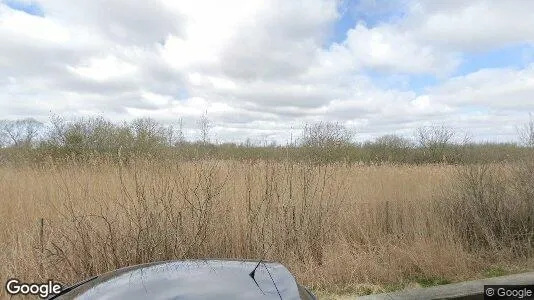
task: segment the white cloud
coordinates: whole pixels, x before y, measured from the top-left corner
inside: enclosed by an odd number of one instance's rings
[[[405,10],[406,18],[394,18],[388,23],[380,23],[375,27],[369,27],[362,22],[348,32],[348,38],[340,45],[335,45],[327,55],[334,56],[326,61],[343,60],[349,69],[368,68],[384,72],[403,73],[424,73],[442,76],[449,74],[456,69],[461,62],[463,52],[482,52],[509,46],[534,44],[534,2],[521,0],[501,1],[490,0],[456,1],[413,0],[401,2],[393,8]],[[358,8],[375,12],[380,10],[376,1],[363,1]],[[524,56],[529,59],[528,52]]]
[[[341,18],[340,0],[259,1],[169,0],[132,2],[123,0],[103,1],[41,0],[44,17],[34,16],[0,5],[0,119],[31,116],[45,120],[52,112],[73,115],[101,114],[114,119],[129,119],[140,116],[149,116],[171,123],[182,117],[191,132],[196,119],[206,111],[214,123],[219,140],[243,140],[248,136],[259,139],[275,139],[285,143],[305,121],[322,120],[341,121],[360,132],[361,137],[370,137],[388,132],[409,133],[414,127],[432,123],[448,123],[484,136],[513,138],[514,128],[502,126],[502,122],[512,122],[528,111],[534,111],[534,67],[493,69],[485,69],[462,76],[450,78],[462,60],[462,54],[533,42],[534,33],[534,6],[527,1],[451,1],[409,0],[382,10],[370,1],[363,1],[358,8],[382,15],[394,9],[404,9],[405,17],[397,17],[372,25],[359,22],[348,31],[346,40],[326,46],[333,24]],[[419,93],[409,87],[412,74],[437,76],[439,83]],[[526,48],[520,54],[525,62],[531,62],[531,48]],[[404,82],[383,87],[377,81],[388,79]]]
[[[50,44],[57,46],[63,43],[68,42],[71,37],[70,31],[57,23],[45,18],[35,17],[20,11],[13,10],[4,5],[0,5],[0,16],[2,33],[3,37],[8,38],[26,40],[31,40],[37,43]]]
[[[467,105],[497,109],[502,109],[534,111],[534,64],[522,69],[483,69],[467,75],[454,78],[448,80],[438,87],[431,89],[430,95],[435,102],[456,105]]]
[[[36,2],[41,4],[47,18],[63,21],[69,25],[77,25],[86,27],[92,34],[100,35],[116,43],[127,45],[145,45],[161,41],[166,38],[169,34],[182,35],[184,17],[168,9],[167,5],[159,1],[136,1],[120,0],[106,1],[102,0],[82,1],[58,0],[44,0]]]
[[[400,30],[392,25],[384,25],[374,28],[367,28],[364,24],[359,24],[348,32],[348,37],[345,42],[346,46],[352,53],[353,59],[357,61],[364,67],[385,71],[398,72],[415,73],[445,74],[454,70],[460,62],[454,53],[447,53],[442,52],[436,47],[419,43],[412,35],[411,32],[404,32]]]
[[[411,30],[415,31],[417,35],[422,41],[431,42],[446,48],[465,51],[483,51],[489,48],[497,48],[512,44],[529,43],[534,43],[534,2],[521,0],[497,1],[499,0],[449,1],[420,0],[411,5],[410,18],[405,26]]]
[[[75,67],[67,66],[68,70],[75,74],[92,80],[101,81],[105,81],[128,76],[134,76],[137,69],[137,67],[130,63],[120,60],[116,57],[112,56],[108,56],[101,58],[94,58],[90,59],[88,64],[80,66]]]

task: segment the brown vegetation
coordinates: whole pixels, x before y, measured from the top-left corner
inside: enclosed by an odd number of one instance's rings
[[[32,119],[12,120],[0,120],[0,165],[16,165],[42,163],[48,160],[63,161],[67,158],[83,161],[97,157],[104,157],[125,162],[141,157],[152,157],[185,160],[211,159],[228,160],[266,159],[280,161],[292,160],[302,162],[325,163],[338,162],[372,164],[392,163],[399,164],[420,164],[437,163],[460,164],[511,162],[521,161],[529,157],[532,150],[532,144],[528,139],[534,136],[534,127],[532,121],[518,128],[520,144],[508,143],[472,143],[468,137],[459,139],[459,134],[450,127],[439,125],[416,128],[412,139],[402,136],[388,134],[371,141],[356,141],[355,133],[339,123],[329,122],[306,123],[299,136],[278,144],[274,141],[262,141],[253,143],[249,140],[242,143],[220,143],[210,141],[210,131],[213,125],[205,113],[197,122],[198,137],[196,141],[185,139],[183,123],[180,119],[177,126],[163,125],[150,118],[142,118],[120,123],[112,122],[101,117],[67,120],[59,116],[53,116],[48,124],[42,124]]]
[[[69,283],[116,268],[156,260],[215,257],[222,258],[265,258],[283,262],[306,286],[334,293],[365,293],[401,287],[411,282],[447,282],[483,276],[485,271],[494,268],[525,268],[533,263],[534,165],[508,163],[465,167],[448,165],[395,166],[386,164],[381,166],[334,163],[319,164],[279,160],[158,160],[137,158],[125,165],[104,159],[94,159],[81,163],[75,159],[60,163],[51,161],[34,166],[0,167],[0,281],[14,276],[29,281],[38,281],[52,278]]]
[[[146,118],[119,124],[99,118],[68,121],[55,115],[47,127],[31,119],[0,122],[0,242],[0,281],[14,276],[27,281],[42,281],[50,278],[68,283],[120,267],[157,260],[196,258],[233,258],[270,259],[282,262],[306,285],[321,293],[362,294],[419,285],[426,286],[483,276],[493,276],[534,266],[534,168],[530,138],[532,126],[521,127],[523,145],[509,144],[475,144],[466,139],[454,142],[455,132],[446,126],[430,126],[415,130],[415,141],[397,135],[386,135],[369,142],[356,143],[352,133],[340,124],[324,122],[306,125],[300,137],[286,145],[214,144],[209,140],[210,121],[205,114],[199,122],[199,142],[185,141],[182,122],[176,130]]]

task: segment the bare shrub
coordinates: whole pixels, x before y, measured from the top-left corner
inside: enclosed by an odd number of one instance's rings
[[[509,250],[516,257],[529,257],[533,255],[534,221],[534,164],[514,165],[485,165],[472,165],[464,167],[458,174],[456,185],[443,196],[437,204],[438,212],[462,240],[465,246],[474,251],[485,251],[494,257],[504,250]]]
[[[144,170],[152,167],[149,161],[137,161],[130,169],[119,169],[120,195],[114,202],[100,201],[89,205],[89,209],[78,201],[85,200],[83,195],[73,193],[67,185],[63,191],[66,201],[56,208],[61,219],[47,224],[48,237],[43,248],[46,254],[45,269],[51,274],[62,274],[64,280],[78,279],[125,266],[147,262],[180,258],[202,257],[207,254],[205,242],[216,218],[214,212],[219,194],[224,184],[224,177],[220,176],[217,162],[203,162],[193,166],[193,174],[183,174],[184,171],[177,164],[172,167],[158,166],[162,168],[148,177]],[[178,176],[170,176],[169,171]]]
[[[524,146],[534,148],[534,119],[532,115],[533,114],[529,114],[529,121],[525,124],[524,125],[519,127],[518,130],[519,137],[520,141]]]
[[[301,145],[307,147],[327,148],[343,146],[350,143],[353,135],[346,127],[341,124],[332,122],[321,122],[305,125],[301,138]]]
[[[98,157],[117,159],[119,151],[124,160],[137,156],[157,157],[161,159],[176,158],[185,160],[205,158],[232,159],[263,159],[303,161],[318,163],[342,162],[347,163],[391,163],[414,164],[441,163],[475,163],[520,161],[531,156],[532,149],[509,143],[470,143],[466,138],[462,144],[453,142],[454,132],[450,128],[443,126],[433,126],[420,128],[417,132],[417,143],[413,145],[410,141],[396,135],[385,135],[376,140],[359,143],[354,141],[352,132],[340,123],[330,122],[307,123],[298,144],[294,143],[292,132],[288,146],[282,148],[273,141],[269,143],[266,137],[256,140],[243,143],[210,143],[210,134],[212,123],[205,113],[197,123],[199,131],[199,143],[188,143],[185,139],[182,120],[178,120],[176,126],[161,124],[150,118],[142,118],[129,122],[112,122],[101,117],[73,119],[68,120],[54,114],[46,126],[39,126],[37,131],[34,123],[27,120],[7,121],[0,121],[0,163],[13,165],[40,162],[50,158],[61,161],[76,157],[81,161]],[[518,132],[528,132],[529,126]]]
[[[421,127],[417,129],[417,134],[419,145],[426,148],[442,148],[448,145],[455,134],[452,129],[445,126],[446,125],[439,126],[433,125],[435,126]]]
[[[295,273],[299,280],[312,287],[339,291],[351,289],[353,284],[363,282],[378,285],[394,284],[416,276],[455,278],[474,276],[473,266],[481,263],[479,259],[466,252],[452,231],[446,229],[433,212],[429,199],[437,185],[446,180],[452,169],[446,166],[395,167],[358,166],[336,163],[320,165],[287,161],[280,163],[266,160],[234,161],[205,160],[184,162],[137,158],[126,165],[106,164],[54,163],[38,168],[0,169],[0,199],[11,199],[1,202],[0,223],[6,230],[0,233],[0,276],[17,276],[31,280],[53,278],[68,283],[118,267],[157,260],[205,257],[267,259],[281,261]]]
[[[163,126],[153,119],[149,118],[140,118],[133,121],[130,126],[132,130],[134,141],[134,146],[137,151],[141,153],[145,152],[149,152],[155,148],[161,147],[165,145],[168,139],[168,131]]]
[[[210,119],[208,118],[207,113],[204,113],[199,119],[197,122],[198,127],[200,132],[200,139],[201,143],[205,145],[209,143],[210,141],[209,135],[212,127],[212,123]]]
[[[48,129],[46,138],[40,142],[40,149],[51,156],[62,158],[66,156],[89,157],[96,155],[100,155],[104,157],[107,155],[117,155],[120,151],[124,157],[132,154],[143,155],[149,155],[168,147],[173,143],[174,137],[174,129],[171,127],[164,127],[154,120],[149,118],[139,118],[134,120],[129,123],[114,123],[101,117],[85,118],[80,118],[67,121],[61,117],[57,116],[53,116]]]
[[[180,146],[180,145],[184,145],[186,142],[184,131],[183,119],[181,117],[178,121],[178,127],[177,132],[173,132],[173,130],[171,127],[170,132],[172,132],[172,141],[171,145]]]
[[[374,142],[367,145],[372,151],[373,160],[378,163],[385,162],[402,162],[408,160],[408,152],[413,146],[410,140],[400,136],[389,134],[390,135],[379,136]]]
[[[434,125],[435,126],[421,127],[416,130],[416,135],[417,141],[419,145],[424,151],[425,156],[428,157],[427,159],[433,162],[440,162],[447,159],[444,155],[446,150],[451,144],[452,138],[454,137],[455,133],[453,129],[445,126],[445,125],[438,126]]]
[[[392,134],[388,134],[388,135],[381,136],[379,137],[375,140],[375,144],[386,148],[393,149],[402,149],[411,147],[412,145],[411,141],[403,137]]]
[[[329,122],[316,122],[318,123],[306,124],[300,138],[300,147],[298,148],[301,160],[303,158],[310,162],[321,164],[334,162],[335,161],[348,161],[350,152],[355,149],[351,142],[353,135],[353,133],[344,126],[339,123]]]

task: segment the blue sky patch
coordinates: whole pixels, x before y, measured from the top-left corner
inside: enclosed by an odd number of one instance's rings
[[[340,17],[334,25],[333,28],[333,33],[330,37],[327,47],[333,43],[341,43],[347,38],[347,32],[361,22],[365,23],[367,27],[371,28],[381,24],[399,20],[405,17],[405,12],[402,8],[402,1],[380,0],[344,0],[339,8]]]
[[[413,76],[409,76],[408,82],[409,82],[410,89],[417,93],[418,94],[424,93],[428,88],[438,85],[439,81],[435,76],[429,75],[411,75]]]
[[[340,17],[333,25],[331,35],[327,41],[326,48],[335,43],[341,43],[346,40],[347,32],[362,21],[369,29],[387,23],[398,23],[406,17],[407,10],[405,5],[408,0],[391,1],[387,0],[344,0],[339,8]],[[534,62],[534,45],[524,43],[492,49],[482,52],[463,52],[462,57],[462,63],[447,77],[463,76],[486,68],[511,68],[520,69]],[[418,94],[424,93],[429,88],[437,85],[448,78],[437,78],[430,74],[410,74],[404,73],[394,74],[367,69],[362,73],[369,77],[376,86],[385,89],[412,90]]]
[[[190,97],[190,95],[187,89],[183,88],[180,88],[175,96],[178,99],[186,99]]]
[[[525,53],[533,47],[523,44],[522,45],[518,45],[500,48],[481,53],[465,53],[462,60],[462,64],[457,69],[453,76],[460,76],[475,72],[478,70],[488,68],[521,68],[528,64],[530,58],[526,57]]]
[[[334,43],[341,43],[347,38],[347,34],[350,29],[355,27],[357,23],[357,19],[355,19],[353,15],[347,11],[342,10],[340,13],[341,15],[340,19],[335,22],[333,26],[332,33],[327,43],[327,47]]]
[[[8,0],[2,0],[2,4],[3,3],[12,9],[25,12],[25,13],[36,16],[43,17],[44,17],[44,12],[42,8],[39,4],[34,1],[28,1]]]
[[[436,77],[432,75],[416,74],[393,74],[385,72],[380,72],[369,69],[364,72],[364,75],[370,78],[374,85],[382,89],[392,89],[406,91],[412,91],[418,94],[424,94],[428,88],[438,85],[440,81]]]

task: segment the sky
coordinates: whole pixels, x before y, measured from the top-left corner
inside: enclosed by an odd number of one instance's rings
[[[126,121],[141,117],[151,117],[165,124],[175,124],[182,118],[187,135],[197,134],[196,121],[205,113],[212,122],[211,138],[220,141],[273,141],[285,143],[307,123],[321,121],[339,122],[354,132],[357,140],[366,140],[385,134],[412,136],[415,129],[422,126],[445,125],[454,129],[459,137],[468,136],[475,141],[516,141],[517,127],[526,122],[534,108],[534,0],[397,0],[226,0],[138,0],[0,0],[0,119],[16,119],[30,117],[45,122],[54,114],[70,118],[100,116],[116,121]]]

